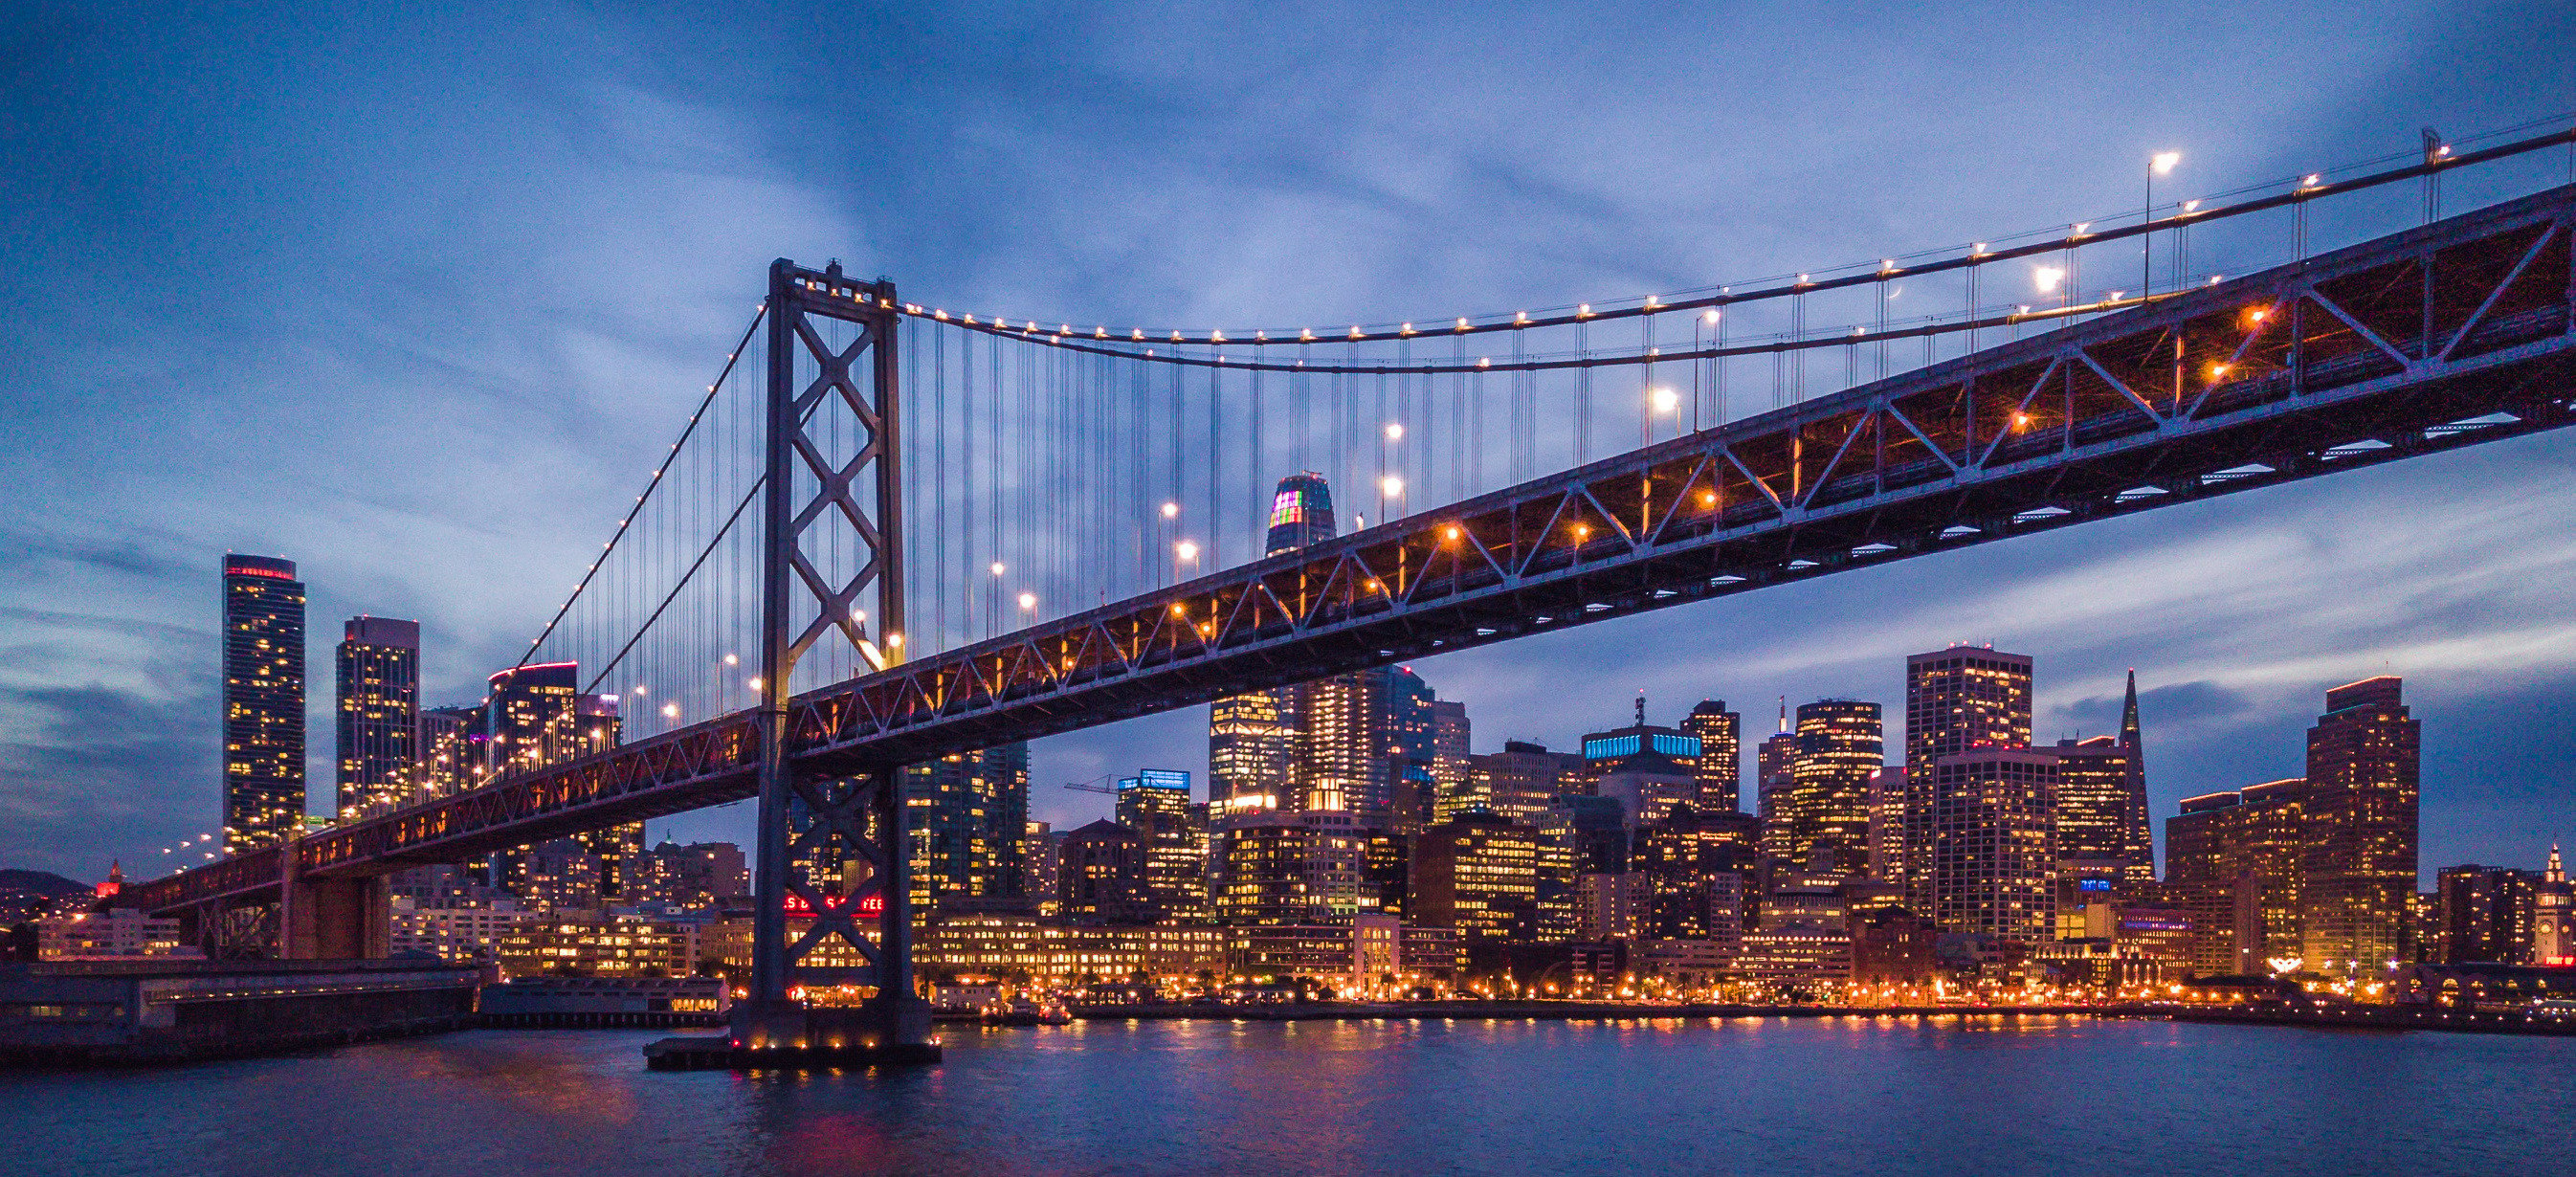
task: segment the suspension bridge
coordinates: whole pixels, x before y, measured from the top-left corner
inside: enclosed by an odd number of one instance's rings
[[[740,1049],[930,1050],[927,1015],[913,995],[898,771],[908,764],[1359,669],[2560,427],[2571,421],[2571,220],[2576,220],[2576,129],[2467,143],[2223,194],[1955,249],[1633,300],[1395,323],[1188,329],[1038,320],[907,301],[890,282],[777,261],[751,324],[522,664],[575,663],[587,694],[617,699],[618,735],[437,778],[313,833],[128,888],[118,901],[214,927],[231,911],[266,912],[270,951],[293,958],[384,955],[384,875],[721,803],[759,799],[754,977],[730,1041]],[[1268,484],[1298,469],[1326,475],[1359,517],[1349,533],[1274,556],[1260,552]],[[834,936],[861,954],[880,996],[865,1010],[827,1015],[790,1002],[797,961]],[[809,878],[795,864],[828,852],[866,865],[852,887]],[[2444,184],[2492,199],[2445,217]],[[790,904],[811,916],[791,938]]]

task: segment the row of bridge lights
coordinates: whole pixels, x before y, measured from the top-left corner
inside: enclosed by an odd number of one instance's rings
[[[2184,158],[2179,151],[2164,151],[2150,154],[2145,175],[2146,217],[2153,219],[2153,189],[2156,178],[2173,174]],[[2035,266],[2032,275],[2037,291],[2044,295],[2060,291],[2068,273],[2062,266]],[[903,311],[945,322],[953,318],[946,310],[905,303]],[[2302,193],[2325,186],[2322,173],[2307,173],[2296,184]],[[1670,389],[1653,389],[1656,411],[1673,412],[1678,398],[1667,404]],[[2448,144],[2430,148],[2425,161],[2433,164],[2449,158],[2454,152]],[[2178,207],[2183,218],[2197,214],[2204,202],[2200,198],[2182,201]],[[2151,254],[2142,258],[2142,292],[2152,288]],[[2079,241],[2090,231],[2093,221],[2072,224],[2069,242]],[[1299,328],[1296,338],[1303,343],[1332,338],[1329,332],[1321,337],[1311,328]],[[1130,342],[1151,342],[1151,336],[1140,326],[1125,332]],[[1901,269],[1893,258],[1881,260],[1879,273],[1892,276]],[[1081,335],[1070,323],[1061,324],[1050,333],[1058,337]],[[995,315],[982,324],[1009,330],[1011,319]],[[1720,311],[1710,307],[1702,315],[1703,322],[1712,326],[1720,321]],[[1223,331],[1211,329],[1205,340],[1212,345],[1227,343]],[[1048,332],[1038,321],[1027,320],[1021,334]],[[1358,340],[1371,334],[1356,323],[1348,329],[1348,337]],[[1468,316],[1454,318],[1454,329],[1463,332],[1473,329]],[[1990,243],[1977,241],[1970,249],[1971,258],[1985,255]],[[1117,337],[1103,325],[1089,333],[1096,340]],[[1576,319],[1590,318],[1594,312],[1591,302],[1577,307]],[[1420,334],[1413,322],[1402,323],[1399,336]],[[1658,306],[1659,295],[1647,295],[1642,306],[1651,312]],[[1190,342],[1185,332],[1175,329],[1169,334],[1172,343]],[[1515,325],[1528,323],[1529,312],[1517,312],[1511,321]],[[958,317],[967,326],[979,325],[976,316],[968,313]],[[1800,272],[1796,284],[1809,285],[1812,275]],[[1255,331],[1253,339],[1268,342],[1267,332]],[[2111,295],[2114,302],[2127,292],[2119,290]],[[1482,358],[1480,364],[1490,364],[1490,358]],[[2029,306],[2018,308],[2027,314]]]

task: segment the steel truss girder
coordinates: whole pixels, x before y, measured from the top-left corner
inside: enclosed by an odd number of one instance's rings
[[[2154,303],[1668,442],[817,691],[790,700],[788,746],[804,772],[854,772],[1085,727],[1257,689],[2570,424],[2569,377],[2576,364],[2568,238],[2576,188],[2568,186]],[[643,755],[659,741],[757,729],[741,714],[477,790],[568,800],[522,818],[470,794],[305,838],[307,871],[372,873],[750,796],[758,748],[741,746],[616,792],[561,781]],[[241,865],[271,849],[127,889],[139,905],[165,910],[193,897],[275,885],[276,866]]]

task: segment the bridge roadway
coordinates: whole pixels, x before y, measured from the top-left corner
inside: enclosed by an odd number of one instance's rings
[[[2562,426],[2573,419],[2570,235],[2576,188],[2569,185],[2214,286],[2168,295],[1927,368],[1749,418],[801,695],[792,700],[790,746],[798,771],[841,774],[1092,726],[1236,694]],[[128,889],[125,901],[157,911],[268,900],[286,876],[356,879],[756,795],[757,718],[744,711],[389,815],[309,834],[291,847],[244,854]]]

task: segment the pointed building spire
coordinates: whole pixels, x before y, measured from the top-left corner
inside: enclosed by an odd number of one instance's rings
[[[1785,703],[1785,694],[1780,699],[1780,705],[1778,727],[1778,732],[1785,733],[1790,731],[1787,709]]]
[[[1646,696],[1642,688],[1638,693],[1635,702],[1635,722],[1638,727],[1645,727],[1645,718]]]
[[[2560,883],[2565,881],[2565,875],[2562,863],[2559,844],[2552,842],[2544,875],[2544,881],[2551,883]]]
[[[2137,693],[2134,667],[2128,671],[2120,740],[2120,746],[2134,750],[2139,748],[2141,743]]]

